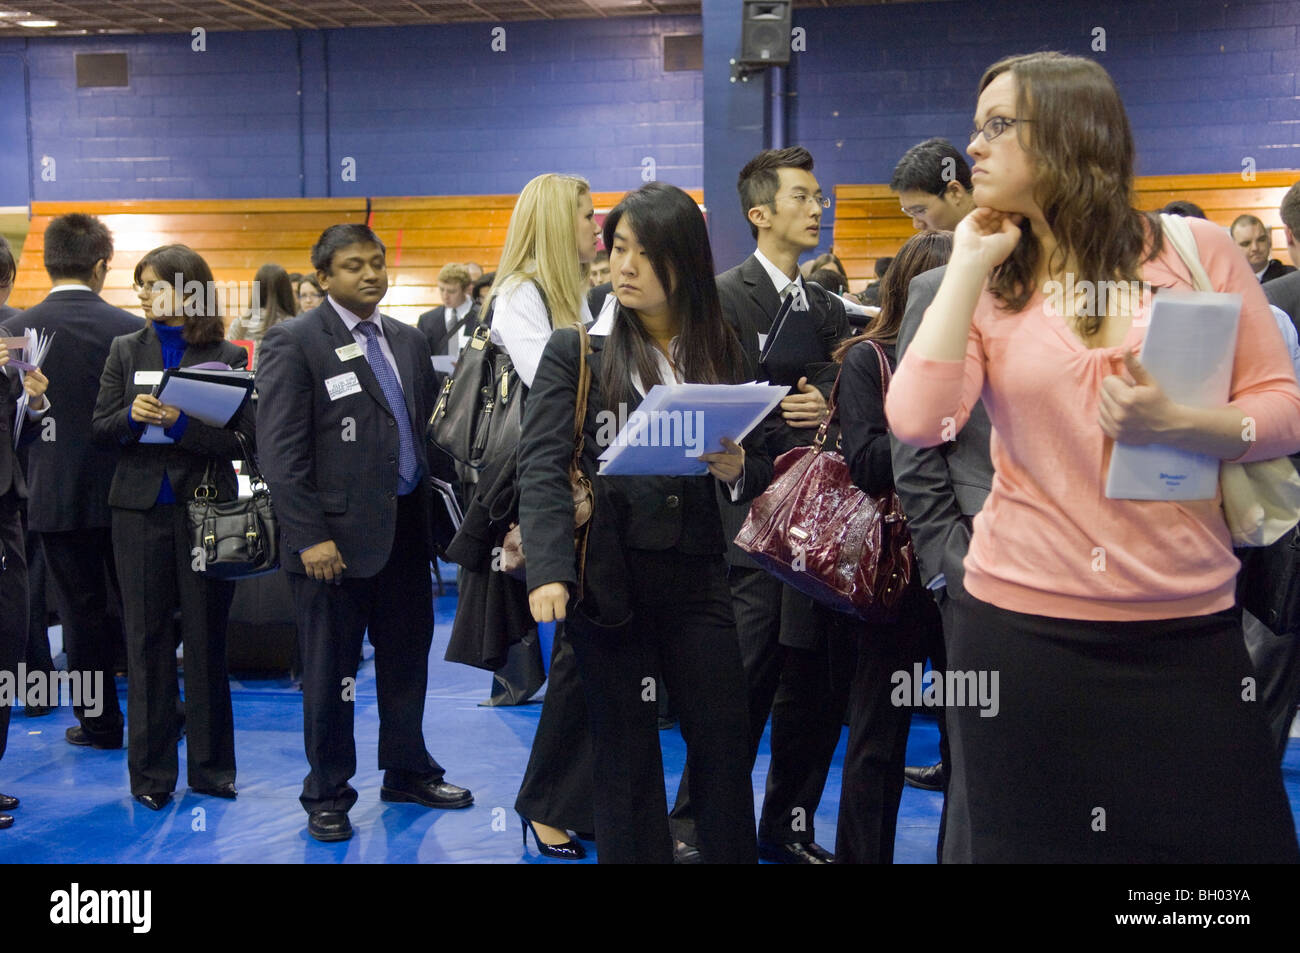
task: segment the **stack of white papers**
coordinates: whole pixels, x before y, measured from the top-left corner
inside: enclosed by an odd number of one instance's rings
[[[598,443],[604,448],[600,458],[600,475],[704,475],[708,465],[697,458],[703,453],[723,452],[722,438],[728,438],[739,444],[790,391],[786,386],[748,383],[732,385],[683,384],[653,386],[635,411],[618,415],[604,410],[598,417]]]
[[[21,360],[11,356],[9,364],[17,369],[21,380],[25,376],[26,372],[40,367],[47,356],[54,332],[38,334],[35,329],[27,328],[24,333],[22,349],[24,354]],[[24,389],[17,402],[15,419],[13,427],[13,441],[16,449],[23,428],[29,403],[29,398]]]
[[[1242,296],[1208,292],[1162,291],[1154,298],[1140,360],[1171,401],[1195,407],[1216,407],[1228,404]],[[1106,488],[1106,498],[1144,500],[1210,500],[1216,495],[1221,460],[1159,444],[1139,445],[1117,444],[1113,447]]]
[[[175,406],[191,417],[209,426],[226,427],[252,392],[254,377],[252,371],[187,367],[167,370],[154,395],[164,404]],[[161,426],[148,425],[141,437],[141,443],[174,443]]]

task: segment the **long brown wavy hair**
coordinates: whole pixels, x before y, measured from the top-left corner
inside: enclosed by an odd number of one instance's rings
[[[1032,125],[1017,124],[1012,130],[1036,167],[1034,197],[1058,245],[1047,265],[1049,274],[1056,274],[1074,260],[1078,269],[1075,281],[1137,281],[1139,266],[1160,252],[1161,232],[1157,222],[1133,207],[1133,168],[1135,151],[1131,129],[1118,91],[1107,72],[1092,60],[1051,51],[1005,58],[989,67],[979,83],[980,94],[1001,74],[1010,71],[1016,80],[1016,116],[1032,119]],[[1020,241],[1007,260],[993,270],[988,288],[1003,306],[1013,311],[1023,310],[1034,291],[1035,277],[1042,249],[1031,228],[1024,225]],[[1079,317],[1079,329],[1086,337],[1098,332],[1103,315],[1095,314]]]
[[[861,333],[844,341],[833,354],[833,360],[842,361],[849,350],[858,343],[872,339],[885,343],[892,343],[896,341],[906,307],[910,282],[918,275],[947,263],[952,253],[953,233],[949,231],[923,231],[910,238],[897,253],[881,280],[880,311]]]

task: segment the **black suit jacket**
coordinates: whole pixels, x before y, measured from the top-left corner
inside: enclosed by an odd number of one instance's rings
[[[612,292],[612,282],[607,282],[590,289],[587,296],[588,307],[594,321],[598,318],[603,307],[607,296]]]
[[[991,424],[981,401],[973,405],[967,424],[949,441],[933,448],[916,448],[891,437],[894,484],[903,507],[921,571],[921,584],[928,584],[939,572],[944,574],[951,591],[958,589],[963,575],[962,563],[971,539],[971,519],[981,508],[991,488],[993,468],[989,454]],[[940,285],[945,270],[942,266],[917,276],[910,283],[906,309],[900,329],[897,348],[898,360],[902,359]]]
[[[427,339],[431,355],[447,355],[448,331],[446,324],[446,307],[440,306],[420,315],[417,321],[417,328]],[[479,315],[479,304],[474,302],[466,316],[462,326],[471,333],[478,323]]]
[[[243,405],[232,429],[209,426],[191,417],[181,438],[173,444],[141,443],[144,430],[133,427],[127,413],[137,395],[150,393],[154,384],[136,383],[136,373],[164,371],[161,342],[151,325],[113,340],[104,368],[92,422],[93,439],[102,446],[116,448],[119,455],[108,495],[109,506],[135,510],[148,510],[155,505],[165,471],[178,504],[193,498],[194,491],[201,483],[210,461],[220,501],[237,497],[237,483],[231,461],[244,455],[233,429],[244,435],[251,450],[254,445],[254,414],[248,401]],[[179,366],[218,361],[236,368],[247,367],[247,351],[229,342],[223,341],[211,345],[186,348]]]
[[[43,437],[28,446],[28,470],[32,483],[28,506],[29,529],[39,532],[58,532],[110,526],[109,490],[118,456],[115,447],[95,446],[90,427],[100,389],[101,375],[114,338],[141,330],[144,320],[103,301],[98,295],[85,289],[55,292],[37,304],[0,325],[0,336],[18,336],[28,327],[53,336],[42,370],[50,381],[47,393],[51,406],[47,416],[53,423],[41,423]]]
[[[1300,272],[1295,272],[1262,284],[1262,289],[1271,304],[1280,308],[1288,314],[1300,334]]]
[[[383,569],[391,553],[396,525],[399,439],[397,424],[378,381],[364,354],[343,361],[335,350],[357,342],[327,300],[318,307],[270,329],[264,337],[257,367],[259,458],[271,490],[282,534],[284,564],[289,571],[303,573],[300,550],[333,539],[345,563],[346,578],[368,578]],[[381,315],[383,332],[393,353],[424,474],[430,473],[424,432],[437,392],[427,341],[418,329]],[[325,382],[349,373],[355,374],[361,390],[331,399]],[[429,485],[423,478],[417,491],[423,527],[428,525]]]
[[[547,344],[525,406],[525,417],[519,453],[520,523],[527,560],[528,591],[551,582],[577,584],[572,495],[567,471],[573,454],[572,434],[579,370],[579,337],[576,329],[556,330]],[[596,505],[587,557],[587,589],[607,605],[626,583],[622,553],[626,549],[723,555],[728,544],[721,521],[712,476],[688,477],[648,476],[593,477]],[[591,383],[584,429],[583,467],[588,476],[596,473],[602,447],[598,445],[603,401],[599,379],[606,337],[591,336]],[[746,454],[742,490],[744,500],[753,499],[771,480],[772,465],[756,429],[743,443]]]
[[[760,375],[758,334],[767,334],[780,308],[780,297],[766,271],[756,257],[752,255],[739,265],[718,276],[716,280],[724,317],[737,333],[745,353],[749,376],[755,379]],[[833,364],[831,356],[838,344],[852,333],[842,302],[815,283],[804,281],[810,311],[792,313],[790,320],[801,318],[812,322],[819,346],[808,357],[808,379],[826,398],[830,395],[838,365]],[[778,405],[764,425],[766,450],[771,460],[795,446],[811,445],[817,432],[815,428],[792,428],[785,423]],[[732,541],[740,530],[749,511],[748,504],[734,504],[720,497],[724,531]],[[728,563],[755,569],[761,567],[733,544],[728,546]]]
[[[1270,259],[1268,266],[1258,279],[1262,283],[1274,280],[1296,272],[1296,269],[1292,266],[1286,265],[1280,261],[1275,259]]]

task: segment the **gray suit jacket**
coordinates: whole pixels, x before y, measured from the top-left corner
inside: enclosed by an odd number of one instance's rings
[[[940,573],[944,574],[950,589],[960,585],[963,575],[962,561],[971,541],[971,518],[980,510],[991,488],[993,469],[989,454],[990,422],[981,402],[975,404],[966,424],[953,440],[932,448],[915,448],[890,437],[895,486],[907,518],[923,581],[927,584]],[[896,345],[900,363],[939,287],[946,268],[940,267],[917,276],[910,282],[907,304]]]

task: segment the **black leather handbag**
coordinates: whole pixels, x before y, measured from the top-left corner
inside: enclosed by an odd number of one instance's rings
[[[460,463],[475,469],[480,469],[516,449],[521,436],[524,387],[508,353],[490,339],[492,314],[495,310],[495,300],[457,359],[455,372],[444,384],[429,420],[426,433],[428,439]],[[546,295],[536,285],[545,305]]]
[[[278,529],[269,489],[242,434],[237,434],[253,491],[251,497],[222,502],[216,502],[217,489],[213,479],[212,464],[210,459],[202,483],[194,490],[194,498],[187,505],[194,570],[215,579],[232,580],[254,577],[277,570],[280,566]]]

